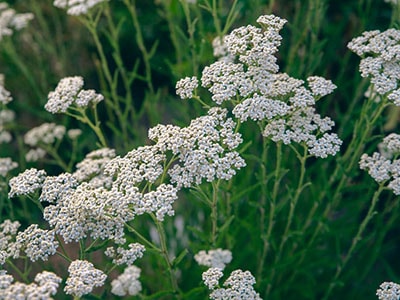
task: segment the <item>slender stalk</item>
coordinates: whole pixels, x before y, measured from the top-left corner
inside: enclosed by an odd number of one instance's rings
[[[272,282],[275,276],[276,272],[276,267],[282,256],[284,247],[286,243],[290,236],[290,228],[292,224],[295,210],[300,196],[304,189],[308,184],[304,184],[305,174],[306,170],[305,166],[308,156],[307,151],[307,147],[303,144],[303,154],[298,153],[294,147],[291,148],[296,152],[296,155],[300,162],[300,174],[295,194],[292,198],[290,202],[290,206],[289,213],[282,238],[274,261],[273,266],[270,277],[270,281],[267,287],[265,297],[267,299],[272,287]]]
[[[374,194],[370,205],[367,213],[365,217],[359,227],[357,233],[354,237],[351,245],[347,253],[342,261],[337,267],[336,272],[323,298],[325,300],[329,297],[337,283],[337,279],[338,280],[342,272],[351,258],[358,244],[361,239],[366,227],[370,221],[376,213],[375,209],[377,202],[378,204],[379,197],[382,192],[385,188],[385,182],[380,182],[378,190]]]
[[[212,185],[213,193],[212,191],[211,211],[212,231],[211,240],[211,244],[214,248],[216,245],[216,241],[218,233],[218,211],[217,207],[218,195],[219,190],[220,180],[215,181],[217,182],[212,181]]]
[[[161,252],[167,266],[167,270],[169,274],[171,286],[173,291],[174,295],[178,297],[178,299],[181,299],[180,291],[177,282],[174,272],[171,260],[170,260],[167,247],[165,232],[162,223],[159,221],[152,215],[152,217],[156,225],[159,236],[161,248]]]

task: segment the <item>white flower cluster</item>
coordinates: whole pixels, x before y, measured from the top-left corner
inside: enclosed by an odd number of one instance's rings
[[[0,273],[0,299],[46,299],[50,300],[53,299],[51,296],[56,294],[58,287],[62,280],[62,279],[55,274],[47,271],[43,271],[43,272],[36,275],[34,280],[35,282],[30,284],[26,284],[18,282],[13,283],[14,279],[11,275],[8,275],[4,272]]]
[[[360,169],[367,170],[369,174],[376,182],[381,183],[389,181],[388,187],[392,190],[395,195],[400,195],[400,159],[396,159],[400,154],[400,135],[392,133],[383,139],[383,142],[379,146],[381,152],[375,152],[370,156],[366,154],[362,155],[359,163]]]
[[[94,180],[103,181],[99,179],[106,180],[105,176],[101,176],[104,169],[105,164],[109,162],[112,159],[116,157],[115,150],[107,148],[101,148],[88,153],[84,159],[76,165],[76,169],[73,175],[79,182],[81,182]]]
[[[71,106],[75,106],[79,108],[86,108],[90,104],[95,105],[105,99],[101,94],[97,94],[94,90],[83,90],[84,81],[82,77],[78,76],[73,77],[68,77],[61,79],[56,88],[56,89],[48,94],[48,101],[45,105],[46,110],[52,113],[65,113]]]
[[[177,162],[168,172],[171,177],[171,181],[177,184],[178,188],[182,187],[189,187],[195,184],[200,184],[204,178],[209,182],[218,179],[228,180],[237,173],[235,170],[245,166],[245,162],[234,149],[238,147],[242,141],[241,135],[235,132],[234,121],[227,117],[227,110],[216,107],[209,110],[208,115],[194,119],[188,127],[181,128],[177,126],[167,125],[159,125],[149,130],[149,138],[157,142],[156,146],[160,147],[164,151],[169,150],[178,158]]]
[[[256,121],[267,121],[263,135],[270,138],[274,141],[281,141],[287,144],[294,142],[306,144],[310,154],[317,157],[325,158],[329,155],[335,155],[340,149],[342,142],[335,133],[327,133],[334,126],[334,122],[329,118],[323,118],[315,112],[314,106],[316,101],[332,92],[336,87],[330,80],[317,76],[311,76],[307,78],[307,82],[293,78],[284,73],[278,73],[279,69],[275,56],[282,39],[279,32],[287,21],[272,15],[266,15],[258,18],[258,22],[262,28],[251,26],[240,27],[234,30],[222,39],[217,39],[213,42],[214,54],[220,57],[218,61],[207,67],[203,71],[201,81],[203,86],[211,92],[213,101],[220,105],[225,101],[232,101],[235,105],[232,111],[233,115],[243,123],[249,119]],[[187,93],[191,93],[188,88]]]
[[[10,188],[9,197],[12,197],[20,195],[25,195],[33,193],[37,190],[41,188],[45,180],[46,176],[46,172],[43,170],[38,170],[34,168],[25,170],[23,173],[21,173],[17,176],[10,179],[9,184]]]
[[[54,230],[45,230],[38,228],[38,224],[32,224],[26,229],[22,232],[19,232],[17,236],[16,241],[32,262],[36,261],[39,259],[46,261],[48,257],[55,254],[59,244],[56,240]]]
[[[57,203],[61,199],[72,195],[71,192],[78,186],[78,182],[72,174],[67,173],[63,173],[57,176],[47,176],[44,181],[41,187],[42,188],[39,200],[41,202]]]
[[[110,0],[55,0],[53,4],[55,7],[62,8],[67,10],[67,14],[77,16],[75,15],[80,15],[87,14],[89,10],[93,7],[98,4]]]
[[[195,77],[185,77],[177,82],[176,87],[176,93],[181,99],[185,99],[192,98],[194,94],[194,90],[198,87],[199,83],[198,79]]]
[[[17,221],[13,222],[7,219],[4,222],[0,224],[0,264],[3,265],[9,257],[15,259],[19,257],[20,253],[20,245],[15,241],[18,230],[21,224]]]
[[[15,117],[15,113],[11,110],[7,109],[6,106],[12,99],[10,92],[5,89],[4,86],[4,75],[0,73],[0,144],[3,143],[7,143],[11,142],[12,138],[11,133],[8,131],[6,129],[7,124],[12,122],[13,121]],[[1,20],[0,22],[0,29],[1,27]]]
[[[62,125],[57,125],[54,123],[45,123],[41,125],[33,128],[26,133],[24,137],[24,142],[32,147],[37,147],[31,149],[26,153],[25,157],[26,161],[31,162],[37,161],[45,156],[47,152],[42,148],[46,145],[52,145],[57,141],[61,141],[65,134],[66,128]]]
[[[11,93],[7,90],[5,89],[4,84],[4,75],[2,74],[0,74],[0,103],[4,104],[5,105],[12,101]],[[1,21],[0,23],[1,25]]]
[[[114,295],[121,296],[131,295],[132,296],[138,295],[142,289],[141,283],[138,279],[140,276],[141,270],[137,267],[132,265],[127,267],[122,274],[115,279],[111,282],[112,287],[111,291]]]
[[[65,135],[66,129],[63,125],[57,125],[54,123],[43,123],[42,125],[33,128],[27,132],[24,136],[24,142],[28,145],[33,147],[37,146],[41,144],[54,144],[57,140],[61,140]]]
[[[66,285],[64,290],[67,294],[72,295],[76,297],[81,297],[91,292],[92,292],[93,288],[102,286],[108,276],[101,271],[95,268],[93,264],[87,261],[83,260],[74,260],[70,265],[68,269],[69,275],[66,281]]]
[[[206,266],[212,268],[217,268],[221,270],[222,271],[225,267],[225,266],[231,262],[232,258],[232,254],[230,250],[224,250],[220,248],[218,248],[218,249],[206,251],[203,250],[197,253],[194,257],[197,263],[200,265]]]
[[[28,22],[34,18],[34,16],[32,13],[28,13],[18,14],[15,10],[10,8],[6,2],[0,2],[0,41],[6,36],[11,36],[15,30],[19,30],[27,26]],[[0,93],[1,95],[1,88]]]
[[[105,252],[105,254],[109,257],[113,258],[113,263],[117,265],[120,265],[125,264],[129,266],[133,264],[137,259],[143,257],[143,252],[145,251],[145,247],[142,245],[138,243],[132,243],[128,245],[129,249],[125,249],[119,246],[116,250],[112,247],[107,248]]]
[[[0,158],[0,176],[5,177],[9,172],[10,171],[18,167],[18,163],[14,162],[11,158],[7,157],[5,158]]]
[[[392,282],[385,282],[381,284],[379,289],[377,290],[376,295],[377,295],[379,300],[399,300],[400,298],[400,285]]]
[[[217,300],[234,299],[241,300],[261,300],[260,295],[254,290],[253,286],[256,282],[254,276],[248,271],[234,270],[226,280],[223,285],[226,288],[217,288],[219,284],[219,280],[223,275],[221,269],[217,268],[210,268],[202,274],[202,278],[207,287],[213,291],[210,295],[210,299]]]
[[[389,29],[381,33],[379,30],[363,32],[363,34],[349,42],[348,47],[351,50],[361,57],[360,68],[361,76],[370,78],[373,86],[372,90],[380,95],[384,95],[396,105],[400,107],[400,91],[398,83],[400,79],[400,57],[399,53],[400,45],[400,30],[393,29]]]

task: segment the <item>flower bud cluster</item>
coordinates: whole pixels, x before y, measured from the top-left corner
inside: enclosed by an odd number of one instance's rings
[[[111,283],[112,287],[111,292],[115,295],[120,296],[124,296],[128,295],[133,296],[138,295],[142,289],[142,285],[138,279],[140,277],[141,269],[137,267],[132,265],[127,267],[122,274],[115,279]]]

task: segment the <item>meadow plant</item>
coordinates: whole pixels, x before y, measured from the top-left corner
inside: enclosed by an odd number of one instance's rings
[[[347,40],[339,39],[344,55],[338,71],[319,57],[322,48],[329,52],[320,36],[328,38],[341,27],[323,21],[328,11],[325,1],[296,1],[287,8],[275,1],[233,0],[231,4],[215,0],[193,1],[160,0],[156,2],[84,0],[50,0],[43,3],[20,4],[28,13],[19,14],[5,2],[0,2],[0,140],[0,299],[115,299],[122,297],[137,299],[324,299],[336,298],[353,299],[372,297],[379,283],[378,299],[400,299],[398,284],[385,281],[389,275],[395,280],[399,270],[391,261],[398,238],[388,239],[399,221],[400,167],[400,136],[394,132],[398,127],[396,106],[400,106],[400,31],[396,29],[371,30],[364,15],[359,17],[359,30],[351,30]],[[33,51],[58,63],[47,71],[29,68],[29,53],[18,45],[31,43]],[[358,12],[371,12],[371,2],[363,1],[352,8]],[[76,53],[68,53],[76,48],[63,46],[63,38],[83,47]],[[353,67],[352,85],[347,91],[344,76]],[[396,25],[396,4],[384,11],[391,14],[391,25]],[[296,16],[281,18],[276,15],[294,11]],[[361,57],[358,69],[350,51]],[[28,91],[15,78],[20,75]],[[52,27],[48,13],[57,19]]]

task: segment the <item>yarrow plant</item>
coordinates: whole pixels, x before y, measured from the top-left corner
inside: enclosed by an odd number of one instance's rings
[[[322,2],[308,0],[287,8],[274,1],[262,5],[260,1],[175,1],[161,0],[144,4],[139,1],[73,0],[49,0],[49,3],[22,3],[21,7],[32,9],[32,13],[18,14],[8,4],[0,3],[0,100],[0,299],[115,299],[120,297],[148,299],[274,299],[347,297],[357,299],[371,295],[371,286],[360,283],[375,281],[373,274],[387,233],[394,230],[400,182],[399,167],[400,137],[392,126],[388,135],[385,114],[399,105],[399,33],[395,29],[365,32],[348,43],[348,48],[361,58],[359,72],[347,85],[341,77],[349,70],[325,65],[332,55],[320,38],[331,31],[330,18],[321,18],[327,11]],[[398,285],[384,282],[376,293],[379,299],[397,299]],[[258,11],[296,11],[296,17],[286,20],[272,14],[257,16]],[[39,55],[44,67],[30,70],[37,60],[25,61],[21,58]],[[355,60],[352,56],[344,56],[341,67],[352,68]],[[384,133],[386,137],[372,155],[371,147]],[[339,290],[341,285],[348,286],[346,296]],[[381,283],[385,270],[375,273]],[[24,27],[27,34],[11,35]],[[354,83],[354,92],[342,90]],[[375,243],[379,249],[372,255],[370,250]],[[82,53],[71,53],[75,48],[83,47]],[[378,183],[368,184],[368,174]],[[384,266],[388,269],[391,276],[396,268]],[[367,99],[359,97],[366,89]],[[250,24],[235,28],[235,24]]]

